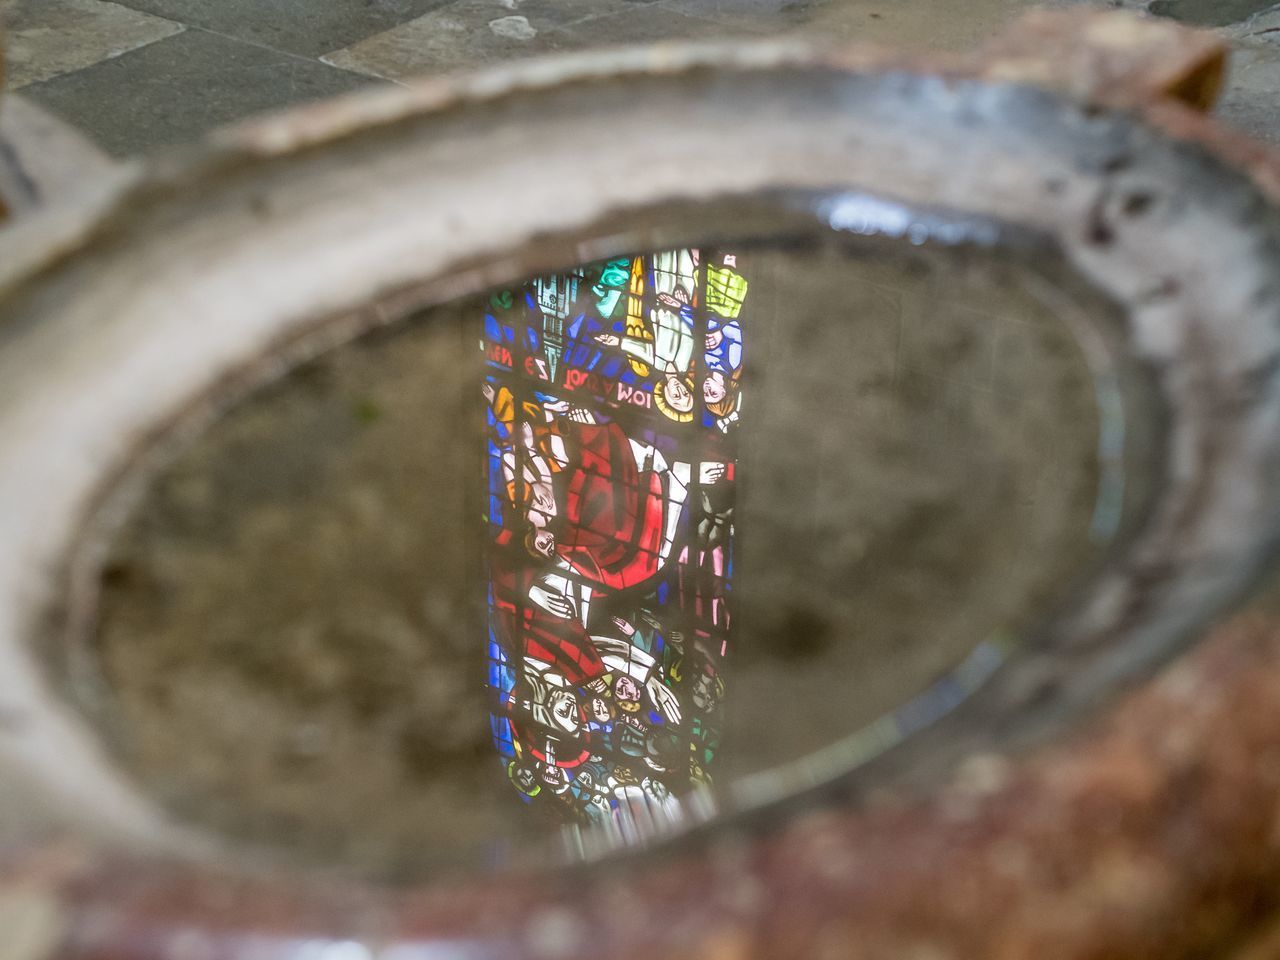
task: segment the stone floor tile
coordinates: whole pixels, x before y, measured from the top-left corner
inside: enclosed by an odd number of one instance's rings
[[[1149,7],[1149,12],[1156,15],[1163,16],[1189,23],[1207,26],[1225,26],[1243,21],[1275,5],[1275,0],[1154,0]]]
[[[345,69],[391,79],[401,79],[427,73],[458,69],[559,50],[570,45],[566,37],[552,34],[550,29],[582,18],[601,8],[623,7],[623,0],[463,0],[324,56],[323,61]]]
[[[562,28],[570,46],[576,49],[604,45],[677,41],[711,40],[771,35],[782,31],[780,24],[761,17],[744,14],[740,17],[716,20],[690,15],[677,8],[674,0],[661,0],[656,3],[643,6],[630,5],[623,11],[599,15]],[[750,6],[759,6],[752,0]]]
[[[815,3],[804,12],[804,21],[798,28],[803,34],[833,42],[865,42],[912,50],[969,51],[989,39],[1028,8],[1047,5],[1040,0],[881,0],[829,0]],[[691,5],[728,8],[726,0],[678,0]],[[1074,5],[1062,0],[1057,0],[1056,6]],[[761,0],[752,0],[754,6]]]
[[[627,11],[642,10],[654,4],[657,0],[485,0],[484,8],[501,8],[505,12],[524,16],[539,30],[555,27],[563,27],[597,17]]]
[[[776,31],[784,31],[797,27],[802,27],[813,19],[815,5],[807,0],[664,0],[664,6],[671,11],[697,18],[730,25],[743,22],[769,26]]]
[[[4,26],[6,87],[13,89],[75,71],[181,32],[182,24],[134,10],[116,3],[99,0],[0,0],[0,22]]]
[[[121,0],[128,6],[247,41],[306,56],[314,57],[346,46],[448,4],[451,0]]]
[[[764,24],[759,17],[743,16],[736,22],[714,22],[705,17],[686,15],[665,0],[464,0],[322,58],[327,62],[346,69],[397,80],[432,72],[461,69],[538,54],[616,44],[758,36],[776,32],[776,24]]]
[[[194,139],[212,127],[262,111],[345,92],[369,84],[370,79],[323,64],[199,30],[193,29],[83,70],[25,87],[24,95],[83,130],[112,154],[127,155]]]

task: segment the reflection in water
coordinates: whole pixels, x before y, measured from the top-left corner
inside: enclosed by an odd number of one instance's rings
[[[866,246],[826,240],[653,252],[583,267],[430,309],[321,356],[247,398],[181,447],[132,502],[124,493],[102,577],[99,628],[76,660],[75,692],[130,773],[181,818],[236,839],[387,874],[553,862],[567,831],[571,854],[593,854],[830,779],[931,721],[971,693],[998,661],[1004,643],[1040,619],[1105,544],[1092,526],[1108,443],[1099,454],[1099,385],[1058,308],[995,258],[860,234],[886,230],[884,209],[859,205],[831,218]]]
[[[487,438],[490,687],[495,695],[492,731],[512,783],[524,799],[567,825],[590,825],[592,842],[638,841],[710,810],[710,770],[722,730],[723,666],[729,644],[733,566],[736,438],[741,418],[746,280],[735,255],[684,248],[593,264],[493,295],[485,319]]]

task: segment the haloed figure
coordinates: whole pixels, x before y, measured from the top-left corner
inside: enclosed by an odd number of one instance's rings
[[[695,398],[693,376],[696,342],[693,303],[697,295],[699,268],[698,250],[685,249],[657,253],[652,256],[654,297],[645,328],[636,335],[599,334],[595,339],[601,345],[618,349],[645,369],[654,369],[659,377],[653,388],[654,404],[665,417],[679,423],[688,423],[694,419]]]
[[[680,422],[688,422],[692,420],[695,403],[692,380],[689,376],[670,371],[654,386],[654,401],[660,411],[673,420]]]

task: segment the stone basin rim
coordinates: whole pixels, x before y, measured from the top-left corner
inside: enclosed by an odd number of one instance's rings
[[[966,719],[978,741],[1005,715],[1063,716],[1176,652],[1208,617],[1246,588],[1275,542],[1275,496],[1264,487],[1276,464],[1278,390],[1274,373],[1280,296],[1265,276],[1276,267],[1280,230],[1276,213],[1247,179],[1196,146],[1178,143],[1128,117],[1071,103],[1041,91],[789,62],[739,72],[723,61],[690,79],[662,71],[627,78],[627,92],[605,83],[610,98],[595,117],[630,109],[637,122],[732,91],[747,116],[786,125],[786,143],[719,126],[714,134],[757,149],[749,176],[707,171],[695,188],[638,168],[645,204],[719,192],[824,183],[1023,224],[1054,238],[1076,270],[1131,309],[1125,335],[1165,406],[1166,476],[1147,524],[1133,536],[1127,555],[1039,648],[1006,676],[992,701]],[[378,160],[345,134],[266,159],[243,154],[221,171],[193,162],[193,179],[214,178],[201,199],[181,198],[168,160],[118,199],[145,208],[87,215],[87,222],[116,221],[61,262],[29,255],[67,249],[50,220],[30,220],[0,239],[0,260],[24,266],[8,275],[0,322],[6,349],[0,357],[0,442],[5,468],[0,527],[10,532],[0,556],[0,665],[26,678],[27,689],[0,702],[8,710],[27,711],[46,690],[28,652],[65,587],[65,559],[99,485],[180,406],[216,386],[223,372],[253,360],[317,316],[338,316],[410,281],[429,252],[432,273],[447,273],[465,242],[482,258],[519,247],[558,223],[569,231],[617,207],[620,198],[604,190],[584,208],[567,207],[563,196],[540,197],[511,234],[487,235],[415,224],[389,229],[338,196],[354,159]],[[80,374],[102,362],[75,347],[93,322],[100,345],[124,358],[158,335],[186,339],[195,328],[154,302],[196,251],[207,253],[182,303],[195,307],[211,273],[242,288],[219,307],[251,309],[243,290],[278,297],[242,326],[187,346],[182,377],[153,355],[136,361],[163,381],[163,393],[138,409],[120,393],[122,373],[91,386],[104,405],[41,406],[41,400],[90,393]],[[482,179],[502,172],[479,161],[484,139],[512,120],[504,94],[455,117],[412,113],[379,130],[400,156],[451,162],[452,175],[471,179],[471,193],[433,173],[376,198],[380,210],[411,197],[465,213]],[[103,778],[103,810],[121,837],[149,837],[169,827],[113,780],[69,714],[49,709],[47,734],[79,751]],[[367,251],[338,278],[323,277],[325,244],[360,254],[339,232],[307,239],[315,213],[348,233],[354,218],[395,256],[379,265]],[[1138,187],[1165,199],[1190,186],[1177,230],[1124,221],[1109,204]],[[595,75],[511,95],[548,113],[602,91]],[[1212,259],[1216,294],[1161,286],[1171,264],[1200,265],[1199,251]],[[291,295],[285,297],[252,262],[251,253],[279,252],[280,233],[301,248],[288,253]],[[173,266],[162,292],[131,289],[116,267],[126,261]],[[554,163],[565,178],[577,168],[544,137],[541,177]],[[34,490],[46,490],[53,502],[29,519],[16,510]],[[1001,162],[1001,183],[973,155],[982,137]],[[0,733],[0,755],[30,764],[30,751]],[[702,130],[689,156],[729,154]],[[796,170],[800,143],[821,155],[811,170]],[[1227,475],[1246,480],[1233,492],[1214,489]],[[927,116],[938,124],[922,142],[919,121]],[[1188,249],[1216,229],[1208,252]],[[1188,342],[1211,348],[1191,356],[1177,349]],[[98,418],[114,402],[112,430]],[[437,144],[472,149],[452,157]],[[919,756],[940,755],[936,739]],[[815,105],[815,87],[829,96]]]

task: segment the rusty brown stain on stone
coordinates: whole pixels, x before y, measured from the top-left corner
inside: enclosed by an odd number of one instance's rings
[[[120,929],[157,931],[149,942],[166,944],[165,932],[197,925],[215,939],[234,931],[340,937],[361,927],[393,942],[480,936],[500,945],[509,957],[588,957],[603,949],[618,960],[664,955],[712,960],[796,957],[902,958],[1161,958],[1193,957],[1224,947],[1280,901],[1280,623],[1245,616],[1220,629],[1197,651],[1069,740],[1020,759],[985,757],[979,770],[961,768],[948,786],[929,798],[883,796],[860,810],[809,815],[753,845],[725,844],[634,875],[622,868],[583,882],[530,875],[394,893],[355,886],[321,886],[292,877],[198,879],[179,868],[103,862],[88,882],[63,887],[76,916],[89,907],[117,912]],[[119,956],[108,940],[86,946],[77,958],[104,960]],[[759,889],[737,900],[729,876]],[[132,960],[171,955],[160,950]]]
[[[1020,958],[1038,954],[1078,958],[1191,956],[1216,945],[1220,937],[1276,905],[1280,875],[1276,770],[1280,761],[1280,628],[1273,620],[1242,619],[1221,630],[1206,646],[1072,742],[1038,754],[1019,766],[1007,786],[957,817],[945,791],[929,801],[878,810],[831,829],[828,840],[856,851],[865,885],[846,901],[843,923],[851,957],[901,956],[911,938],[928,933],[961,956]],[[791,877],[793,916],[814,886],[804,879],[816,844],[797,826],[775,843],[769,875]]]
[[[50,960],[60,952],[69,923],[68,909],[65,897],[68,882],[87,862],[85,851],[66,844],[54,844],[28,852],[7,864],[7,869],[0,871],[0,960]]]
[[[1203,110],[1212,105],[1223,86],[1228,48],[1224,38],[1210,31],[1189,29],[1168,21],[1145,19],[1130,14],[1083,9],[1067,11],[1032,10],[978,54],[979,73],[987,79],[1032,84],[1062,90],[1081,100],[1136,103],[1172,98]]]

